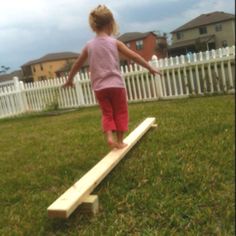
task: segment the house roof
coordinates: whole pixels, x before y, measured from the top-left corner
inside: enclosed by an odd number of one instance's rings
[[[53,53],[47,54],[44,56],[38,59],[34,60],[28,62],[21,66],[27,66],[40,63],[51,61],[61,60],[66,59],[77,58],[79,55],[79,53],[69,52],[60,52],[56,53]]]
[[[151,31],[149,32],[142,33],[140,32],[129,32],[122,35],[118,37],[118,41],[119,40],[125,43],[135,40],[142,39],[146,37],[150,34],[152,34],[157,37],[158,35],[154,33],[156,32]]]
[[[207,42],[208,42],[212,40],[215,40],[215,35],[207,35],[209,36],[205,36],[193,39],[177,42],[172,45],[169,46],[168,49],[172,49],[186,47],[186,46],[195,45],[197,41],[202,42],[200,43]]]
[[[12,72],[8,74],[6,74],[0,75],[0,83],[6,81],[12,80],[14,76],[15,77],[16,76],[21,80],[23,76],[22,73],[22,71],[21,70],[17,70]]]
[[[201,26],[206,25],[212,24],[224,21],[235,19],[235,16],[236,15],[223,12],[216,11],[211,13],[203,14],[197,17],[183,25],[172,31],[171,33],[175,33],[176,32],[185,30]]]

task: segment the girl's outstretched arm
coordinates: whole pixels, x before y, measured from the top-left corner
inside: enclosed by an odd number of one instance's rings
[[[155,74],[157,74],[162,75],[159,69],[157,68],[152,67],[147,61],[138,54],[131,50],[122,42],[118,40],[117,39],[117,44],[118,50],[121,54],[127,58],[131,59],[132,60],[142,66],[149,70],[150,73],[154,75]]]
[[[73,86],[73,79],[75,75],[80,69],[81,68],[88,57],[88,55],[87,48],[84,48],[82,52],[77,59],[73,65],[71,69],[68,77],[66,83],[62,86],[64,87]]]

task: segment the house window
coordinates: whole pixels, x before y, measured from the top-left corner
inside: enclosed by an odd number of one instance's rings
[[[33,68],[33,72],[36,72],[36,69],[34,65]]]
[[[215,31],[217,32],[222,31],[222,24],[216,24],[215,27]]]
[[[43,71],[43,65],[41,63],[40,66],[41,71]]]
[[[143,40],[140,40],[136,41],[136,49],[139,50],[143,48]]]
[[[208,45],[207,50],[217,49],[216,48],[215,42],[209,42]]]
[[[156,40],[156,45],[161,44],[166,41],[162,40],[164,39],[159,38],[157,39]]]
[[[46,76],[39,76],[38,79],[40,81],[46,80],[47,79]]]
[[[228,45],[227,41],[225,40],[223,40],[222,43],[222,47],[227,47]]]
[[[163,50],[167,49],[167,45],[166,41],[165,41],[161,39],[157,39],[156,42],[156,50]]]
[[[204,26],[199,28],[199,33],[202,34],[207,34],[207,28]]]
[[[129,49],[130,47],[130,43],[126,43],[126,45]]]
[[[183,32],[178,32],[177,31],[176,36],[178,40],[183,38],[184,36]]]

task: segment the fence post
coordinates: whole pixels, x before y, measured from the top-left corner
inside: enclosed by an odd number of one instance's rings
[[[154,77],[156,81],[157,89],[157,94],[161,99],[163,96],[162,87],[161,78],[160,80],[160,75],[155,75],[155,77]],[[153,66],[157,68],[161,68],[159,66],[158,60],[156,55],[153,55],[152,57],[152,61],[151,61]]]
[[[79,73],[77,73],[75,77],[75,88],[79,104],[79,106],[83,106],[85,104],[83,92],[82,87],[81,81]]]
[[[19,85],[21,92],[21,93],[23,104],[25,111],[28,111],[29,109],[28,103],[25,91],[24,84],[22,81],[19,81]]]
[[[184,55],[181,55],[180,57],[181,63],[183,66],[184,80],[184,87],[186,91],[186,95],[189,95],[189,85],[187,75],[186,64]]]
[[[26,111],[26,109],[24,105],[22,94],[22,92],[20,84],[18,77],[13,77],[14,85],[18,99],[19,111],[22,113]]]

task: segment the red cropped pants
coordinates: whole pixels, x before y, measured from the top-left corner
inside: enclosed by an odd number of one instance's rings
[[[95,95],[100,107],[102,114],[102,127],[104,132],[111,131],[123,131],[123,132],[128,130],[128,109],[126,93],[126,89],[124,88],[107,88],[101,90],[95,91]]]

